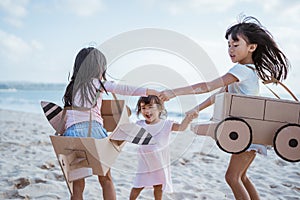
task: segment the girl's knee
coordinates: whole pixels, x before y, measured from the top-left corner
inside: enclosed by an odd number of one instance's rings
[[[131,192],[130,193],[130,198],[128,199],[133,200],[137,199],[137,198],[142,190],[144,189],[142,188],[132,188]]]
[[[154,185],[153,187],[154,189],[154,193],[162,193],[162,185]]]
[[[106,175],[107,176],[98,176],[98,179],[101,185],[103,186],[107,184],[112,184],[112,178],[111,177]]]
[[[245,175],[242,175],[241,179],[243,183],[246,183],[250,181],[248,177],[244,174]]]
[[[228,184],[231,185],[239,182],[240,181],[240,177],[237,173],[229,171],[227,171],[225,175],[225,179]]]
[[[112,179],[110,171],[109,170],[105,176],[102,176],[98,175],[98,178],[99,182],[103,182],[112,181]]]
[[[102,181],[110,181],[111,180],[110,177],[104,176],[98,176],[98,180],[101,182]]]
[[[131,193],[135,194],[139,194],[143,189],[143,187],[141,188],[132,188]]]
[[[162,190],[162,185],[160,184],[161,185],[156,185],[152,186],[155,188],[153,189]]]

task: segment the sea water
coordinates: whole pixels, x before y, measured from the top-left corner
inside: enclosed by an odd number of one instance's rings
[[[40,113],[42,112],[40,104],[40,101],[43,100],[54,102],[62,106],[62,97],[64,92],[65,84],[56,84],[34,83],[9,82],[7,83],[0,83],[0,109],[28,112],[35,113]]]

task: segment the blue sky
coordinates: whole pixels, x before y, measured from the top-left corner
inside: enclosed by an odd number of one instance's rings
[[[224,34],[227,28],[236,21],[238,15],[242,13],[256,17],[272,34],[280,47],[286,54],[292,64],[291,72],[286,82],[293,91],[300,92],[298,85],[300,73],[300,2],[295,0],[271,0],[273,2],[257,0],[232,0],[228,1],[220,0],[135,0],[126,1],[104,0],[0,0],[0,55],[1,65],[0,81],[22,81],[45,82],[56,82],[65,83],[73,65],[75,55],[83,47],[90,45],[98,46],[110,38],[122,33],[133,30],[145,28],[155,28],[171,30],[187,36],[199,44],[213,61],[220,74],[225,73],[232,65],[227,53],[227,43],[224,38]],[[130,65],[130,60],[125,62]]]

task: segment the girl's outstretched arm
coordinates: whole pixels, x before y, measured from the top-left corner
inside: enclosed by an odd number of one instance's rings
[[[200,104],[196,106],[192,109],[190,110],[185,113],[186,115],[190,115],[194,116],[196,115],[202,110],[208,107],[214,103],[215,101],[215,96],[220,93],[227,91],[227,87],[223,87],[222,89],[214,94],[213,94]]]
[[[131,85],[118,84],[112,81],[106,81],[104,84],[104,86],[108,92],[111,92],[122,95],[136,96],[140,96],[157,95],[155,96],[159,95],[159,92],[153,89],[146,88],[142,87],[131,86]]]
[[[161,92],[160,91],[159,98],[162,99],[163,101],[167,101],[170,100],[170,99],[180,95],[199,94],[201,94],[209,92],[214,90],[228,85],[234,82],[237,82],[238,80],[236,77],[229,73],[226,73],[225,75],[212,81],[208,82],[203,82],[199,83],[189,86],[178,88],[171,90],[165,90]]]
[[[146,94],[147,96],[152,95],[158,96],[159,94],[159,92],[153,89],[151,89],[147,88]]]

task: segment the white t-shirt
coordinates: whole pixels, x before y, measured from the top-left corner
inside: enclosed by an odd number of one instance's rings
[[[228,92],[233,93],[251,95],[259,95],[259,79],[255,71],[251,67],[256,67],[252,64],[247,64],[250,68],[245,65],[239,64],[237,64],[231,68],[228,72],[229,73],[236,77],[239,81],[228,85]]]
[[[228,85],[228,92],[233,93],[249,95],[259,95],[259,78],[254,69],[255,69],[255,65],[251,64],[243,65],[241,64],[237,64],[231,68],[228,72],[229,73],[236,77],[239,81]],[[251,144],[247,151],[254,150],[263,155],[267,155],[267,150],[266,146],[259,144]]]

